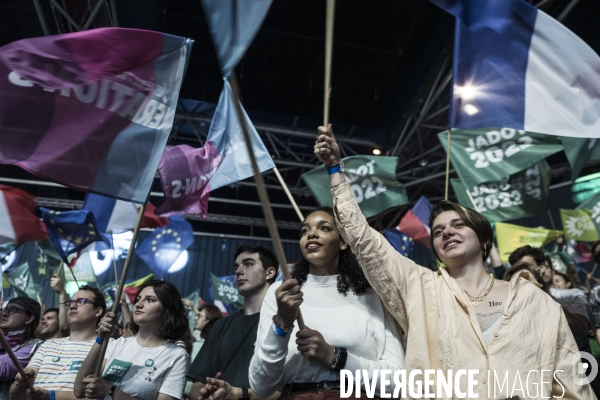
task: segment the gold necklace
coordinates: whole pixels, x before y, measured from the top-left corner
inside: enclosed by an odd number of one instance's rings
[[[482,295],[481,296],[481,291],[478,297],[473,297],[466,292],[469,299],[472,303],[473,306],[476,307],[478,306],[479,302],[483,301],[488,295],[494,286],[495,278],[492,274],[490,274],[490,278],[488,279],[488,283],[491,278],[491,284],[484,294]],[[482,288],[482,293],[485,288],[485,285],[483,290]],[[487,282],[486,285],[487,287]]]

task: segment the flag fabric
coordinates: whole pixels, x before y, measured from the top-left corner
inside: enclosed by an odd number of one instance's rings
[[[563,150],[563,146],[559,142],[557,137],[526,132],[508,128],[499,129],[483,129],[463,130],[453,129],[451,135],[451,146],[450,155],[452,163],[462,182],[469,187],[488,182],[506,181],[511,175],[530,167],[551,155]],[[447,153],[447,143],[448,131],[438,133],[438,138]]]
[[[74,264],[71,268],[72,273],[65,273],[65,281],[88,282],[96,282],[97,278],[88,252],[82,252],[76,259]]]
[[[390,208],[407,204],[408,200],[405,188],[397,180],[395,174],[398,159],[395,157],[373,156],[360,155],[343,158],[344,168],[344,174],[351,187],[352,192],[363,214],[367,218],[377,215]],[[304,174],[302,178],[313,194],[319,206],[332,206],[333,202],[331,194],[329,179],[324,166],[319,166]]]
[[[107,246],[111,246],[108,238],[98,230],[94,216],[92,212],[84,210],[77,210],[64,212],[51,210],[41,207],[42,215],[42,219],[46,225],[51,242],[62,260],[68,264],[68,255],[82,250],[91,243],[97,241],[103,241]]]
[[[584,42],[560,23],[524,0],[430,0],[435,4],[456,17],[453,71],[453,89],[450,116],[450,127],[465,129],[502,127],[561,136],[597,138],[600,128],[600,81],[597,76],[600,69],[600,57]]]
[[[189,324],[190,329],[190,333],[194,331],[196,312],[195,314],[194,309],[191,309],[187,310],[187,316]],[[197,308],[200,298],[199,289],[196,289],[195,291],[184,297],[191,301]]]
[[[188,39],[155,32],[120,28],[102,28],[79,32],[21,40],[0,48],[0,127],[3,143],[0,153],[0,163],[17,165],[33,174],[78,190],[102,194],[141,203],[146,201],[160,157],[171,130],[188,50]]]
[[[587,199],[579,205],[576,209],[579,210],[587,210],[591,212],[591,219],[594,224],[597,231],[600,232],[600,191]]]
[[[25,296],[38,301],[38,291],[30,271],[28,262],[25,262],[17,266],[9,269],[6,273],[6,278],[10,285],[15,290],[16,296]]]
[[[430,243],[430,230],[428,225],[429,221],[429,217],[433,208],[432,204],[429,202],[425,196],[421,196],[410,211],[409,209],[401,220],[397,228],[416,241],[429,248],[431,248]]]
[[[9,255],[15,250],[16,246],[14,243],[3,243],[5,244],[0,244],[0,264],[2,264],[2,261],[8,258]]]
[[[62,261],[61,256],[60,256],[50,240],[46,240],[42,241],[37,241],[36,245],[38,253],[38,257],[36,261],[38,262],[38,271],[39,275],[45,276],[48,280],[54,275],[58,269]]]
[[[229,1],[217,0],[201,0],[216,50],[223,78],[230,78],[235,75],[234,70],[252,42],[270,7],[272,0],[233,0]]]
[[[214,298],[215,302],[220,301],[225,304],[235,304],[239,305],[243,304],[243,300],[242,296],[238,293],[237,288],[232,284],[223,279],[219,279],[218,277],[211,273],[213,293]]]
[[[589,211],[585,210],[574,210],[560,209],[562,223],[565,239],[570,240],[574,240],[588,242],[592,242],[599,239],[598,233]]]
[[[451,183],[459,204],[475,209],[486,217],[491,222],[505,221],[539,214],[542,210],[542,205],[547,199],[550,177],[550,168],[545,160],[511,176],[507,182],[490,182],[477,185],[469,189],[473,202],[468,196],[466,186],[458,179],[451,179]]]
[[[224,87],[217,105],[205,145],[198,149],[185,145],[166,148],[159,163],[158,170],[165,194],[165,202],[157,210],[158,215],[197,214],[206,218],[210,191],[250,177],[254,175],[242,132],[242,123],[249,127],[252,144],[260,172],[274,168],[275,164],[246,113],[242,110],[245,121],[240,121],[234,105],[235,98],[229,82],[225,81]]]
[[[383,235],[394,248],[400,254],[407,258],[412,259],[413,251],[413,239],[396,228],[397,229],[388,229],[384,230]]]
[[[23,190],[4,185],[0,185],[0,244],[7,243],[14,243],[17,245],[26,242],[48,239],[48,235],[45,226],[35,214],[37,207],[35,201],[35,197]]]
[[[136,248],[135,253],[139,258],[143,260],[159,279],[163,279],[173,264],[177,259],[194,241],[194,234],[190,223],[180,216],[174,216],[169,218],[169,225],[155,230]]]
[[[571,178],[574,180],[578,177],[583,168],[588,162],[600,160],[600,141],[595,138],[580,138],[564,137],[560,139],[563,145],[564,150],[572,170]]]
[[[502,262],[507,263],[510,255],[513,251],[520,247],[527,245],[540,248],[556,238],[556,235],[561,235],[563,231],[557,231],[540,228],[529,228],[497,221],[495,224],[496,235],[498,246],[498,251]]]
[[[141,227],[146,228],[159,228],[168,225],[169,222],[167,218],[160,217],[155,214],[156,208],[152,203],[148,202],[146,205],[146,209],[143,218]]]
[[[96,226],[100,232],[111,234],[116,234],[132,230],[134,229],[137,221],[138,208],[134,203],[94,194],[87,194],[82,208],[93,213],[96,220]]]
[[[154,272],[148,275],[137,280],[124,285],[123,292],[128,296],[129,303],[135,303],[135,298],[138,292],[140,286],[155,279]]]

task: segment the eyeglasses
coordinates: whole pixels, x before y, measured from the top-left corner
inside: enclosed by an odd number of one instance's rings
[[[89,303],[90,304],[97,306],[95,303],[89,300],[84,298],[79,298],[81,299],[74,300],[70,300],[63,303],[67,309],[71,308],[74,304],[77,308],[79,307]]]
[[[8,313],[9,315],[13,315],[19,312],[24,312],[25,314],[25,310],[19,309],[20,308],[11,307],[9,308],[1,309],[2,313]]]

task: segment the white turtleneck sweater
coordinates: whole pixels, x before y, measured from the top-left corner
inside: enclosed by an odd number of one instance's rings
[[[306,327],[319,331],[329,345],[345,348],[348,352],[348,357],[344,368],[353,372],[357,370],[368,370],[371,377],[374,370],[389,370],[394,371],[404,367],[404,351],[400,343],[397,327],[394,320],[384,308],[379,297],[371,288],[366,293],[358,296],[349,291],[345,296],[337,291],[337,275],[327,276],[308,275],[306,282],[302,286],[303,302],[300,307]],[[249,378],[252,389],[259,398],[264,398],[284,389],[285,385],[294,382],[319,382],[324,380],[339,381],[340,375],[326,366],[310,361],[301,355],[295,342],[298,329],[296,322],[293,331],[285,337],[275,334],[272,318],[278,312],[275,291],[282,283],[277,281],[269,288],[262,305],[255,352],[250,365]],[[393,386],[386,388],[386,392],[391,393]]]

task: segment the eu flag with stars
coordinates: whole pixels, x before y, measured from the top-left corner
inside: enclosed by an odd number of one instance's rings
[[[182,252],[186,250],[194,241],[194,234],[191,225],[183,218],[179,216],[174,216],[169,218],[169,225],[159,229],[155,229],[153,233],[141,244],[136,248],[135,253],[143,260],[159,279],[163,279]]]
[[[64,212],[51,210],[41,207],[42,215],[42,219],[45,224],[52,243],[62,260],[68,264],[68,255],[82,250],[91,243],[97,241],[103,241],[110,247],[109,239],[99,231],[96,225],[96,221],[92,212],[85,210],[77,210]]]
[[[386,229],[383,233],[384,236],[393,247],[402,255],[407,258],[412,259],[413,247],[413,239],[401,231],[397,229]]]

